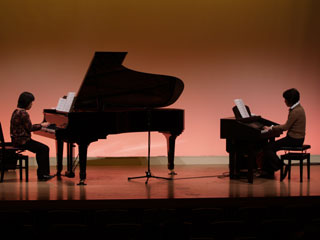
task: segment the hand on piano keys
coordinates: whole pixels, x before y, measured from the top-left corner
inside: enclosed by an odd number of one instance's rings
[[[42,128],[41,130],[46,132],[55,133],[56,128],[56,124],[51,124],[47,122],[42,122],[44,123],[41,123]]]
[[[43,127],[47,127],[51,124],[48,122],[42,122],[40,125]]]
[[[273,125],[271,126],[264,126],[262,131],[261,129],[261,133],[265,133],[272,130]]]

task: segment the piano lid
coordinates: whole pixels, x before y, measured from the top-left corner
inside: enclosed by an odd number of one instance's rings
[[[176,77],[139,72],[125,68],[122,64],[127,52],[96,52],[76,97],[73,107],[73,111],[103,111],[109,108],[119,107],[145,108],[164,107],[173,104],[179,97],[184,89],[184,85],[182,81]]]

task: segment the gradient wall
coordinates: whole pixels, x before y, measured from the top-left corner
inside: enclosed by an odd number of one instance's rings
[[[129,52],[123,65],[134,70],[151,73],[171,75],[181,78],[185,84],[185,89],[182,95],[172,107],[185,109],[185,131],[177,140],[176,155],[189,156],[225,155],[225,140],[220,140],[220,118],[231,116],[234,98],[242,98],[254,113],[276,122],[282,123],[286,120],[288,112],[282,97],[282,91],[295,86],[301,93],[301,102],[307,112],[307,131],[306,142],[312,145],[312,154],[320,154],[319,131],[319,98],[320,57],[318,48],[320,37],[320,5],[318,0],[183,0],[163,0],[159,1],[141,0],[45,0],[0,0],[0,99],[1,119],[6,140],[10,140],[9,131],[9,121],[20,93],[27,90],[35,94],[36,100],[30,112],[33,123],[40,123],[43,118],[42,109],[55,107],[59,98],[69,92],[78,90],[95,51],[125,51]],[[143,156],[147,154],[147,133],[132,133],[110,136],[105,140],[94,143],[89,147],[89,156]],[[152,133],[152,155],[166,155],[165,139],[161,134]],[[44,142],[51,147],[51,156],[55,155],[55,141],[34,135],[34,139]]]

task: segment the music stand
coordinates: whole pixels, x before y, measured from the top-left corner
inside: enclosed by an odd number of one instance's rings
[[[145,176],[129,177],[128,176],[128,181],[132,180],[130,179],[147,178],[145,184],[147,184],[149,180],[149,178],[155,178],[168,180],[172,180],[172,178],[160,177],[152,175],[150,168],[150,149],[151,135],[150,131],[151,123],[151,113],[150,109],[148,109],[147,114],[147,118],[148,136],[148,168],[146,172],[145,171],[146,175]]]

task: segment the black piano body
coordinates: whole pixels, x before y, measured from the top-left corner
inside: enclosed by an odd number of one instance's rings
[[[260,116],[253,116],[246,118],[237,118],[233,117],[220,119],[220,139],[226,139],[226,150],[229,154],[229,164],[230,178],[235,179],[241,177],[241,171],[245,170],[244,172],[247,176],[249,183],[253,183],[253,172],[256,167],[256,159],[258,152],[262,150],[263,146],[270,141],[274,141],[276,137],[280,136],[282,132],[280,131],[272,130],[267,132],[263,131],[263,126],[279,125],[278,124],[269,120],[265,119]]]
[[[89,144],[100,139],[105,139],[110,134],[117,134],[133,132],[152,132],[156,131],[162,133],[167,138],[168,158],[168,170],[174,171],[174,162],[175,140],[184,130],[184,109],[164,108],[175,102],[183,91],[184,86],[181,80],[175,77],[138,72],[124,67],[122,63],[126,55],[126,52],[96,52],[83,82],[76,96],[72,107],[69,112],[63,112],[52,109],[44,109],[44,119],[55,127],[52,131],[50,127],[34,133],[56,140],[57,164],[57,175],[61,177],[63,153],[63,145],[67,142],[67,170],[65,175],[69,177],[74,177],[73,166],[73,147],[77,143],[79,151],[80,179],[80,184],[84,184],[86,177],[86,173],[87,153]]]

